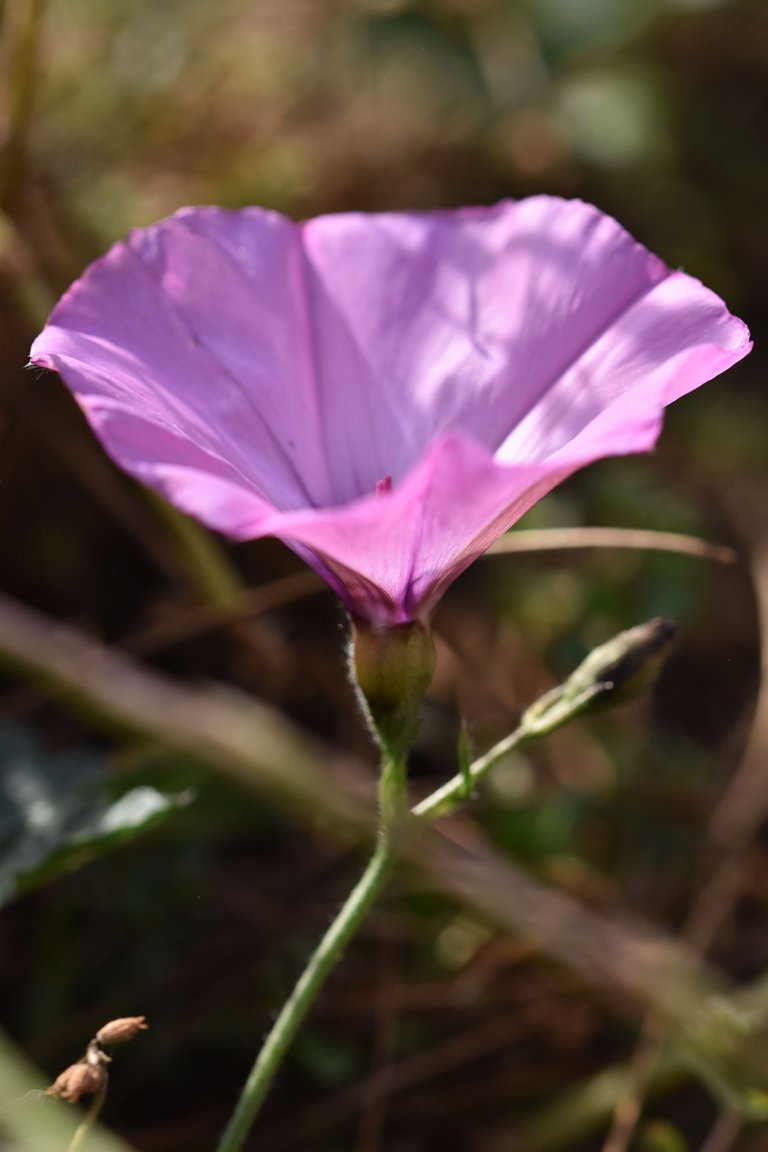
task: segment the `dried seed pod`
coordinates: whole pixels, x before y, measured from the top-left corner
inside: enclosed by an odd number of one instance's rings
[[[99,1044],[106,1045],[119,1044],[131,1040],[142,1030],[148,1029],[145,1016],[136,1016],[116,1019],[109,1022],[98,1031],[95,1037]]]
[[[101,1090],[105,1083],[107,1074],[105,1068],[102,1064],[77,1063],[69,1067],[59,1075],[52,1086],[45,1091],[47,1095],[55,1096],[73,1103],[77,1103],[83,1095],[91,1095]]]

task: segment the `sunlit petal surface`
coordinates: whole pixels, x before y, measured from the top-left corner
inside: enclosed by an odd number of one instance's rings
[[[432,214],[341,214],[298,224],[265,209],[188,208],[115,246],[64,295],[32,349],[32,363],[60,371],[111,456],[129,472],[208,525],[238,539],[277,535],[320,571],[355,615],[381,625],[428,618],[447,585],[537,500],[575,470],[598,458],[650,449],[660,432],[663,408],[742,358],[751,349],[747,330],[714,294],[686,274],[671,271],[610,218],[580,202],[538,197],[493,207]]]

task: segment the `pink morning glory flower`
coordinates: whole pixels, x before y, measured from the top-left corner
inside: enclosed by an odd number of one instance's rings
[[[610,218],[584,203],[537,197],[487,208],[428,214],[336,214],[297,224],[272,211],[189,208],[131,236],[90,267],[63,297],[31,350],[32,363],[60,372],[110,455],[127,471],[206,524],[240,541],[271,534],[282,539],[323,576],[355,616],[377,627],[428,620],[446,586],[541,497],[577,469],[600,457],[649,450],[660,432],[663,408],[741,359],[750,350],[749,333],[714,294],[688,275],[669,269]]]

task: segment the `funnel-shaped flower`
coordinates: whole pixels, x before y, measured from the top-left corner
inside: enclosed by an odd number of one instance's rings
[[[600,457],[650,449],[660,431],[663,407],[743,358],[750,347],[747,331],[714,294],[686,275],[671,271],[611,219],[582,203],[542,197],[457,213],[324,216],[300,225],[262,209],[193,208],[129,237],[92,266],[62,299],[32,349],[32,363],[59,371],[117,463],[182,509],[237,540],[272,535],[282,538],[332,585],[355,615],[378,626],[428,618],[445,587],[538,499],[578,468]]]

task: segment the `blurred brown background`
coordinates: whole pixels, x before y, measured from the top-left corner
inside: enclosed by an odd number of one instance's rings
[[[333,746],[374,761],[344,676],[342,613],[282,545],[269,541],[221,549],[252,599],[211,584],[160,509],[110,465],[56,378],[24,372],[29,344],[61,290],[116,238],[187,203],[263,204],[299,217],[337,210],[453,207],[542,191],[594,201],[667,261],[706,281],[751,326],[757,347],[745,363],[674,407],[657,454],[597,464],[536,507],[522,527],[624,526],[691,533],[732,545],[740,558],[727,566],[675,554],[609,549],[484,559],[452,588],[436,620],[441,659],[412,769],[419,788],[451,772],[460,716],[479,751],[511,729],[523,707],[613,632],[659,613],[677,619],[684,636],[651,699],[561,733],[497,773],[473,813],[492,841],[516,861],[603,911],[630,910],[675,933],[700,895],[713,852],[707,822],[736,779],[750,818],[727,824],[738,876],[722,908],[711,955],[735,982],[754,981],[768,968],[768,858],[758,830],[768,795],[759,693],[762,660],[758,605],[768,601],[768,394],[764,383],[768,285],[768,4],[759,0],[135,0],[7,0],[1,5],[0,354],[0,590],[189,683],[222,680],[268,701]],[[121,1055],[104,1118],[143,1152],[211,1149],[271,1016],[359,867],[355,853],[182,756],[126,740],[51,702],[38,684],[6,668],[0,694],[0,866],[1,1024],[54,1077],[108,1017],[144,1011],[153,1029]],[[578,1147],[566,1129],[548,1146],[531,1135],[531,1117],[632,1050],[638,1018],[532,950],[403,875],[344,960],[280,1076],[252,1147],[272,1150],[479,1150]],[[112,852],[71,836],[71,796],[106,788],[116,797],[141,786],[184,800]],[[699,1148],[719,1109],[709,1090],[690,1080],[649,1106],[642,1140],[657,1149]],[[761,1148],[761,1127],[734,1128],[730,1143]]]

